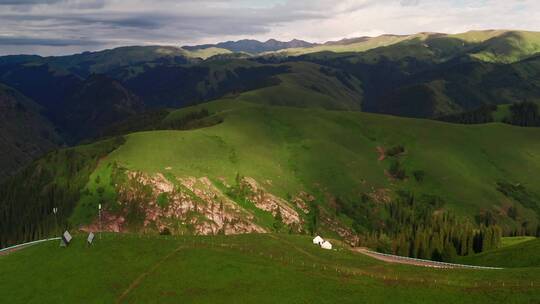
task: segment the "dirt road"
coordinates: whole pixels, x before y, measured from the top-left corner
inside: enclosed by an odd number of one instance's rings
[[[357,247],[359,248],[352,248],[351,250],[371,257],[376,259],[390,263],[395,263],[426,267],[447,269],[456,268],[486,269],[501,269],[503,268],[466,265],[449,263],[418,259],[399,256],[386,254],[375,252],[365,248]]]

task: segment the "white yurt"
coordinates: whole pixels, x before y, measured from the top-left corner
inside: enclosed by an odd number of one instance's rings
[[[320,244],[321,248],[331,250],[332,248],[332,244],[330,242],[326,241],[324,241],[324,242]]]
[[[313,239],[313,244],[320,245],[324,242],[324,239],[318,235]]]

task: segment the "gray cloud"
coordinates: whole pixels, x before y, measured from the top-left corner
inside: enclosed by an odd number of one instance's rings
[[[46,4],[50,4],[60,2],[65,0],[0,0],[0,5],[27,5]]]
[[[240,0],[236,1],[214,0],[41,0],[0,0],[0,54],[38,52],[42,54],[56,54],[131,44],[171,44],[176,45],[213,42],[246,38],[264,39],[273,38],[285,40],[296,38],[319,41],[348,37],[389,33],[403,34],[424,31],[454,32],[471,29],[488,28],[514,28],[518,26],[534,30],[540,29],[540,3],[535,0],[522,0],[518,2],[499,0],[338,0]]]
[[[43,38],[21,37],[0,37],[0,45],[25,46],[37,45],[44,46],[51,46],[55,47],[60,46],[86,46],[101,45],[104,43],[99,41],[88,39],[65,39]]]

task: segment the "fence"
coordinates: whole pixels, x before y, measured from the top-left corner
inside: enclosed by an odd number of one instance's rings
[[[58,237],[54,237],[56,238],[51,238],[33,241],[16,245],[0,249],[0,253],[5,252],[23,247],[32,245],[48,241],[56,240],[60,240],[62,238]]]

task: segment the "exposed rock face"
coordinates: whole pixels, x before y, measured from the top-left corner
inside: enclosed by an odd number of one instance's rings
[[[373,188],[371,192],[367,194],[374,202],[383,203],[390,203],[392,199],[391,192],[389,189],[382,188],[378,189]]]
[[[249,189],[251,194],[248,195],[248,199],[255,204],[257,208],[270,212],[275,216],[279,210],[283,219],[283,223],[289,226],[297,227],[299,229],[302,224],[303,226],[303,221],[296,210],[289,205],[286,201],[268,192],[252,178],[248,177],[243,177],[242,182]]]
[[[332,219],[332,218],[325,214],[321,216],[321,221],[324,226],[335,232],[347,243],[352,246],[357,246],[359,242],[359,237],[353,230],[342,224],[338,221]]]
[[[316,199],[313,196],[303,191],[300,191],[292,200],[293,203],[301,210],[306,214],[310,213],[309,212],[309,208],[307,204],[312,202]]]
[[[175,234],[191,234],[200,235],[223,234],[262,233],[271,232],[275,228],[267,223],[262,227],[263,220],[255,215],[252,210],[237,202],[232,197],[248,201],[255,207],[272,214],[276,219],[280,218],[282,223],[291,231],[300,232],[304,230],[304,224],[303,213],[309,214],[309,203],[315,200],[313,196],[305,192],[300,192],[289,202],[269,192],[254,179],[247,176],[237,181],[240,189],[240,194],[234,194],[234,187],[219,179],[217,186],[208,177],[176,177],[172,175],[154,174],[149,174],[136,171],[127,171],[121,181],[116,184],[117,196],[117,205],[106,205],[102,214],[101,229],[105,231],[121,232],[139,230],[153,232],[157,231]],[[96,231],[100,230],[98,218],[94,223],[81,229],[88,231]],[[228,189],[226,194],[218,186]],[[271,182],[265,181],[265,185],[271,185]]]
[[[262,233],[267,231],[265,229],[253,223],[254,219],[253,215],[240,207],[226,196],[218,189],[216,188],[208,178],[204,177],[200,178],[190,177],[179,179],[183,186],[208,204],[198,211],[206,216],[206,218],[215,223],[219,229],[224,229],[225,234],[234,234],[254,232]]]
[[[103,231],[116,232],[122,232],[124,231],[123,227],[125,222],[125,218],[121,215],[116,215],[112,213],[108,212],[103,212],[101,218],[101,225],[98,219],[90,225],[81,228],[82,231],[91,232]]]
[[[128,183],[119,187],[119,202],[123,209],[123,214],[131,211],[134,207],[139,209],[139,214],[143,215],[143,227],[147,229],[157,229],[161,231],[167,229],[175,233],[187,233],[200,235],[219,234],[263,233],[267,231],[255,223],[255,219],[253,215],[241,208],[214,186],[208,178],[197,178],[193,177],[179,178],[174,181],[169,180],[161,174],[149,175],[137,172],[128,172]]]

